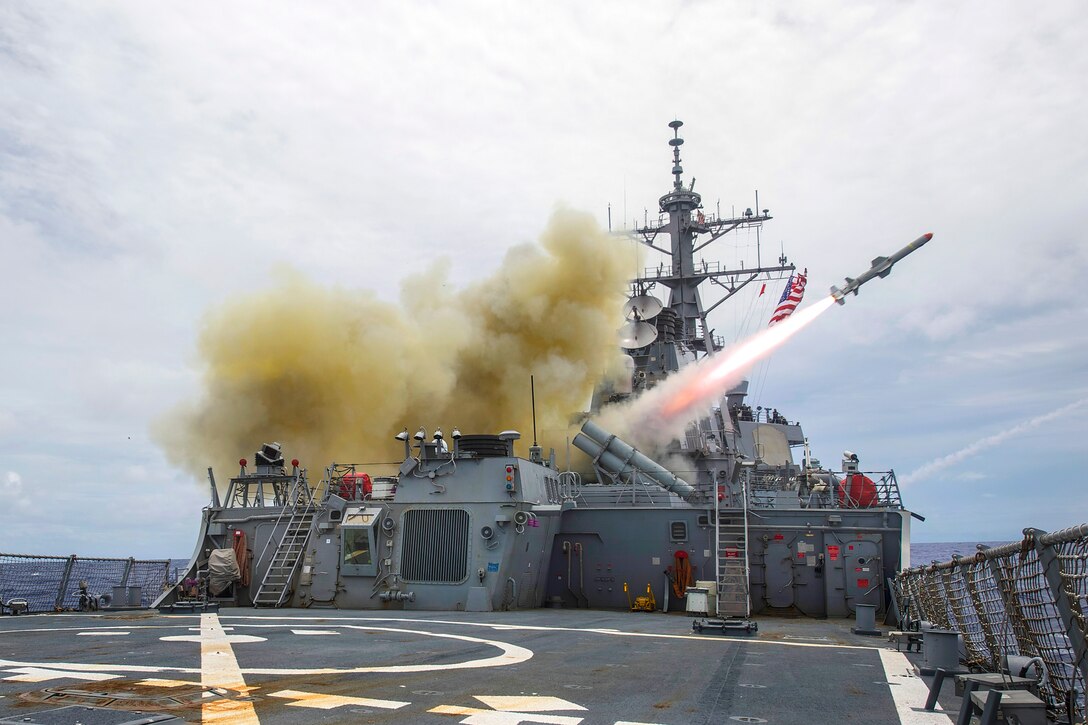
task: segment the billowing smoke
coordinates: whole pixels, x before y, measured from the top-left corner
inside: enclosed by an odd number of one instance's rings
[[[199,355],[204,367],[202,396],[158,421],[155,435],[174,463],[200,474],[209,464],[229,470],[239,457],[248,456],[264,441],[281,441],[287,458],[298,457],[315,482],[329,462],[399,461],[404,450],[392,437],[403,428],[460,428],[463,433],[495,433],[512,427],[531,439],[530,374],[535,377],[538,427],[542,446],[562,449],[572,413],[586,409],[593,386],[608,369],[621,369],[616,334],[627,274],[635,267],[631,244],[606,235],[587,214],[559,210],[537,244],[512,248],[494,275],[463,290],[451,291],[439,266],[405,281],[400,307],[380,301],[367,291],[324,287],[294,276],[267,290],[243,296],[209,315],[199,341]]]
[[[927,478],[938,472],[961,462],[985,450],[1071,412],[1087,404],[1088,398],[1084,398],[1042,415],[1037,416],[998,433],[983,438],[959,450],[936,459],[903,476],[898,479],[900,484],[911,484]]]

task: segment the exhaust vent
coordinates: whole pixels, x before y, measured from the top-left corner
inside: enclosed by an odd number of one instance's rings
[[[405,512],[402,539],[402,549],[401,576],[405,581],[415,583],[462,583],[468,576],[469,515],[465,509],[413,509]]]
[[[463,435],[458,442],[458,451],[463,454],[470,453],[482,458],[493,457],[505,457],[509,455],[509,446],[507,442],[498,436],[492,435]]]

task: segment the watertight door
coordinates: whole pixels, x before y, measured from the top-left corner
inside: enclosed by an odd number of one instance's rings
[[[794,606],[793,572],[793,554],[787,541],[780,540],[768,542],[765,558],[766,597],[768,606],[779,608]]]
[[[844,542],[844,568],[848,610],[853,613],[857,604],[868,604],[877,606],[878,610],[883,608],[883,596],[882,563],[880,559],[880,535],[872,535],[867,538]]]
[[[314,553],[313,560],[312,581],[310,595],[314,602],[332,602],[336,594],[336,586],[338,574],[337,566],[340,560],[340,536],[334,533],[322,532],[312,538]]]

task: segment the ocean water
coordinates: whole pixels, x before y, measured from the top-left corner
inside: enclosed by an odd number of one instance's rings
[[[973,556],[977,551],[977,545],[981,544],[991,547],[999,546],[1010,542],[1006,541],[985,541],[983,542],[911,542],[910,548],[911,554],[911,566],[917,566],[935,561],[940,562],[950,561],[954,555],[965,556]]]

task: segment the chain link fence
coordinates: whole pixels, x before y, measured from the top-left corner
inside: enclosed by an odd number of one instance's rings
[[[1088,523],[1051,533],[1025,528],[1023,541],[992,548],[981,547],[974,557],[956,557],[952,561],[913,568],[901,573],[896,580],[899,610],[907,619],[928,621],[938,628],[958,631],[963,637],[963,662],[976,671],[1000,672],[1007,656],[1040,658],[1046,672],[1039,689],[1050,713],[1057,718],[1085,718],[1085,689],[1088,678]]]
[[[148,607],[162,591],[172,585],[172,563],[168,560],[145,560],[66,556],[44,556],[0,553],[0,601],[7,603],[14,599],[26,600],[29,613],[74,610],[80,606],[80,585],[85,582],[88,595],[103,603],[102,595],[108,595],[112,607],[137,606],[135,595],[139,587],[139,606]],[[121,602],[113,596],[116,587],[123,587],[126,595]]]

